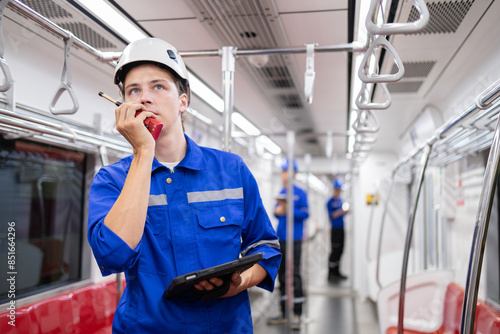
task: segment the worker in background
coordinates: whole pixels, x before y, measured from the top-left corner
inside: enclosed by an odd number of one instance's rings
[[[333,182],[333,196],[328,200],[327,205],[328,214],[331,225],[331,251],[328,264],[329,269],[328,276],[328,280],[334,282],[348,278],[340,272],[340,260],[343,252],[345,236],[344,227],[344,216],[349,212],[348,208],[345,208],[344,202],[341,197],[343,185],[343,181],[337,178]]]
[[[294,229],[293,236],[294,248],[293,260],[294,265],[293,276],[293,308],[294,318],[292,322],[292,329],[300,329],[302,310],[302,305],[305,300],[302,284],[301,269],[301,261],[303,233],[305,225],[305,221],[309,216],[307,194],[303,189],[293,183],[294,201],[293,205],[294,209]],[[288,172],[289,162],[287,158],[281,166],[281,176],[283,183],[283,187],[278,195],[274,213],[278,220],[278,226],[277,230],[280,246],[282,253],[282,259],[278,274],[280,289],[281,301],[280,299],[281,314],[267,320],[267,324],[281,324],[285,323],[286,287],[286,259],[287,255],[286,251],[287,237],[287,198],[288,182],[293,182],[293,180],[288,180]],[[293,160],[293,178],[298,170],[297,162]]]
[[[248,289],[257,285],[272,292],[281,257],[277,235],[264,208],[255,179],[241,158],[234,154],[199,146],[183,132],[183,116],[187,111],[190,99],[188,72],[181,57],[171,44],[156,38],[147,38],[133,42],[126,47],[116,67],[114,81],[119,86],[124,102],[115,111],[117,129],[133,147],[133,155],[100,169],[92,183],[89,199],[88,239],[103,276],[124,271],[127,284],[114,316],[113,333],[253,333]],[[199,282],[190,294],[173,299],[162,298],[164,291],[174,277],[234,260],[240,256],[263,252],[263,260],[241,273],[234,272],[228,281],[215,277]],[[143,124],[148,117],[164,123],[156,142]],[[202,301],[200,294],[211,299]]]

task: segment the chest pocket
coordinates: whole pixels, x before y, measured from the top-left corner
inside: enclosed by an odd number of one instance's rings
[[[147,212],[147,218],[146,223],[150,228],[155,238],[155,240],[159,247],[163,250],[167,249],[168,241],[168,237],[166,231],[166,227],[168,224],[168,206],[164,205],[159,205],[155,206],[149,206]]]
[[[196,208],[196,213],[198,224],[198,237],[201,242],[202,247],[199,255],[203,260],[205,266],[211,266],[236,259],[240,252],[241,239],[243,220],[243,204],[235,204],[226,204],[217,206]]]

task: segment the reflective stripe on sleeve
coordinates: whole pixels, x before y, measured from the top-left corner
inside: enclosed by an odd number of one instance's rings
[[[244,250],[240,253],[242,255],[240,256],[245,256],[250,250],[258,246],[263,245],[267,245],[273,248],[280,249],[280,245],[278,239],[273,239],[275,240],[260,240],[250,245]]]
[[[189,192],[187,194],[189,203],[194,203],[214,201],[219,201],[227,199],[243,199],[243,188],[241,187],[239,188],[229,189],[225,189],[213,191],[209,191]]]

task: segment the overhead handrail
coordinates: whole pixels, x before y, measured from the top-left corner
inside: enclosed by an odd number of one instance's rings
[[[500,79],[499,79],[487,88],[484,92],[477,96],[475,100],[475,105],[476,103],[477,108],[484,110],[484,109],[488,109],[492,102],[497,99],[500,95]]]
[[[402,273],[400,283],[399,305],[398,314],[398,334],[403,334],[404,316],[404,307],[406,287],[407,272],[409,259],[409,254],[411,245],[415,219],[418,202],[419,199],[427,165],[429,160],[429,156],[432,148],[432,144],[427,144],[424,148],[420,163],[420,167],[417,180],[415,186],[416,187],[414,192],[410,210],[409,222],[406,236],[404,253],[403,258]]]
[[[69,62],[71,47],[73,43],[74,39],[74,35],[70,33],[68,38],[65,41],[64,56],[64,60],[62,72],[60,85],[49,106],[50,112],[55,115],[62,114],[73,114],[77,112],[79,108],[79,104],[75,94],[71,86],[72,82],[70,69],[69,66]],[[68,92],[69,95],[73,104],[73,107],[69,109],[56,109],[55,106],[61,96],[65,91]]]
[[[451,137],[456,133],[461,125],[474,116],[480,110],[476,104],[473,104],[463,112],[456,117],[448,121],[436,130],[434,135],[425,143],[415,149],[409,154],[397,163],[395,169],[398,169],[400,166],[405,164],[422,151],[424,147],[428,143],[432,143],[436,142],[439,144]],[[488,96],[492,98],[498,99],[500,96],[500,85],[492,85],[481,94],[479,95],[484,97]],[[492,100],[488,102],[492,103],[496,100]]]
[[[314,50],[315,44],[306,44],[306,65],[304,85],[304,91],[306,102],[311,105],[313,98],[313,90],[315,77],[314,62]]]
[[[379,131],[380,126],[377,118],[374,113],[370,110],[357,110],[357,117],[355,121],[352,126],[356,133],[375,133]]]
[[[61,138],[72,142],[81,143],[98,147],[104,144],[107,148],[127,154],[133,153],[129,143],[98,135],[94,133],[84,131],[72,128],[70,132],[60,123],[53,123],[43,120],[30,117],[1,108],[0,109],[0,132],[2,129],[2,125],[33,132],[36,135],[43,136],[40,138],[47,138],[42,135],[47,135],[54,138]],[[74,133],[76,133],[76,137],[75,139]]]
[[[370,102],[370,91],[367,83],[363,82],[359,93],[355,101],[356,105],[359,109],[364,109],[381,110],[389,108],[392,102],[392,99],[385,83],[378,83],[378,86],[381,87],[383,93],[385,98],[385,102],[380,103]]]
[[[378,36],[374,41],[369,47],[365,53],[360,65],[358,72],[358,76],[362,82],[367,83],[381,83],[394,82],[398,81],[403,77],[405,69],[403,64],[399,56],[394,48],[384,36]],[[369,59],[376,49],[381,47],[385,48],[392,57],[398,69],[398,72],[394,74],[381,74],[377,73],[373,74],[368,74],[367,71],[368,69],[367,64]]]
[[[14,81],[11,74],[10,69],[4,57],[5,48],[4,41],[2,24],[2,20],[4,15],[5,6],[6,7],[10,0],[1,0],[0,3],[0,68],[4,76],[4,82],[0,86],[0,92],[5,92],[9,90],[13,85]]]
[[[476,219],[466,282],[462,312],[460,334],[472,334],[474,331],[474,326],[477,301],[481,271],[491,212],[495,194],[495,190],[498,180],[500,160],[500,122],[497,121],[497,124],[486,167],[481,191]],[[499,96],[498,92],[499,88],[495,87],[484,94],[479,95],[485,97],[488,95],[492,97],[487,104],[489,104]],[[497,81],[494,86],[498,85]]]
[[[384,23],[379,25],[374,22],[375,14],[378,5],[380,4],[380,0],[372,0],[369,9],[366,20],[366,27],[369,33],[373,35],[382,35],[405,34],[417,33],[423,30],[429,21],[430,15],[424,0],[412,0],[415,7],[420,14],[419,18],[417,21],[406,23]]]
[[[33,21],[57,36],[66,39],[70,37],[71,33],[51,21],[34,10],[18,0],[11,0],[8,4],[9,8]],[[122,53],[114,52],[104,52],[97,49],[77,37],[73,37],[75,46],[85,51],[94,56],[99,60],[103,62],[111,62],[118,59]]]

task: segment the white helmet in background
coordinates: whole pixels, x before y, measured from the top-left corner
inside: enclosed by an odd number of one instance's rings
[[[186,82],[186,92],[188,99],[188,104],[190,100],[190,92],[188,74],[186,67],[181,57],[175,47],[166,41],[156,38],[144,38],[130,43],[124,50],[115,69],[114,78],[114,83],[118,85],[123,82],[128,67],[127,65],[137,62],[149,61],[161,64],[170,69]]]

